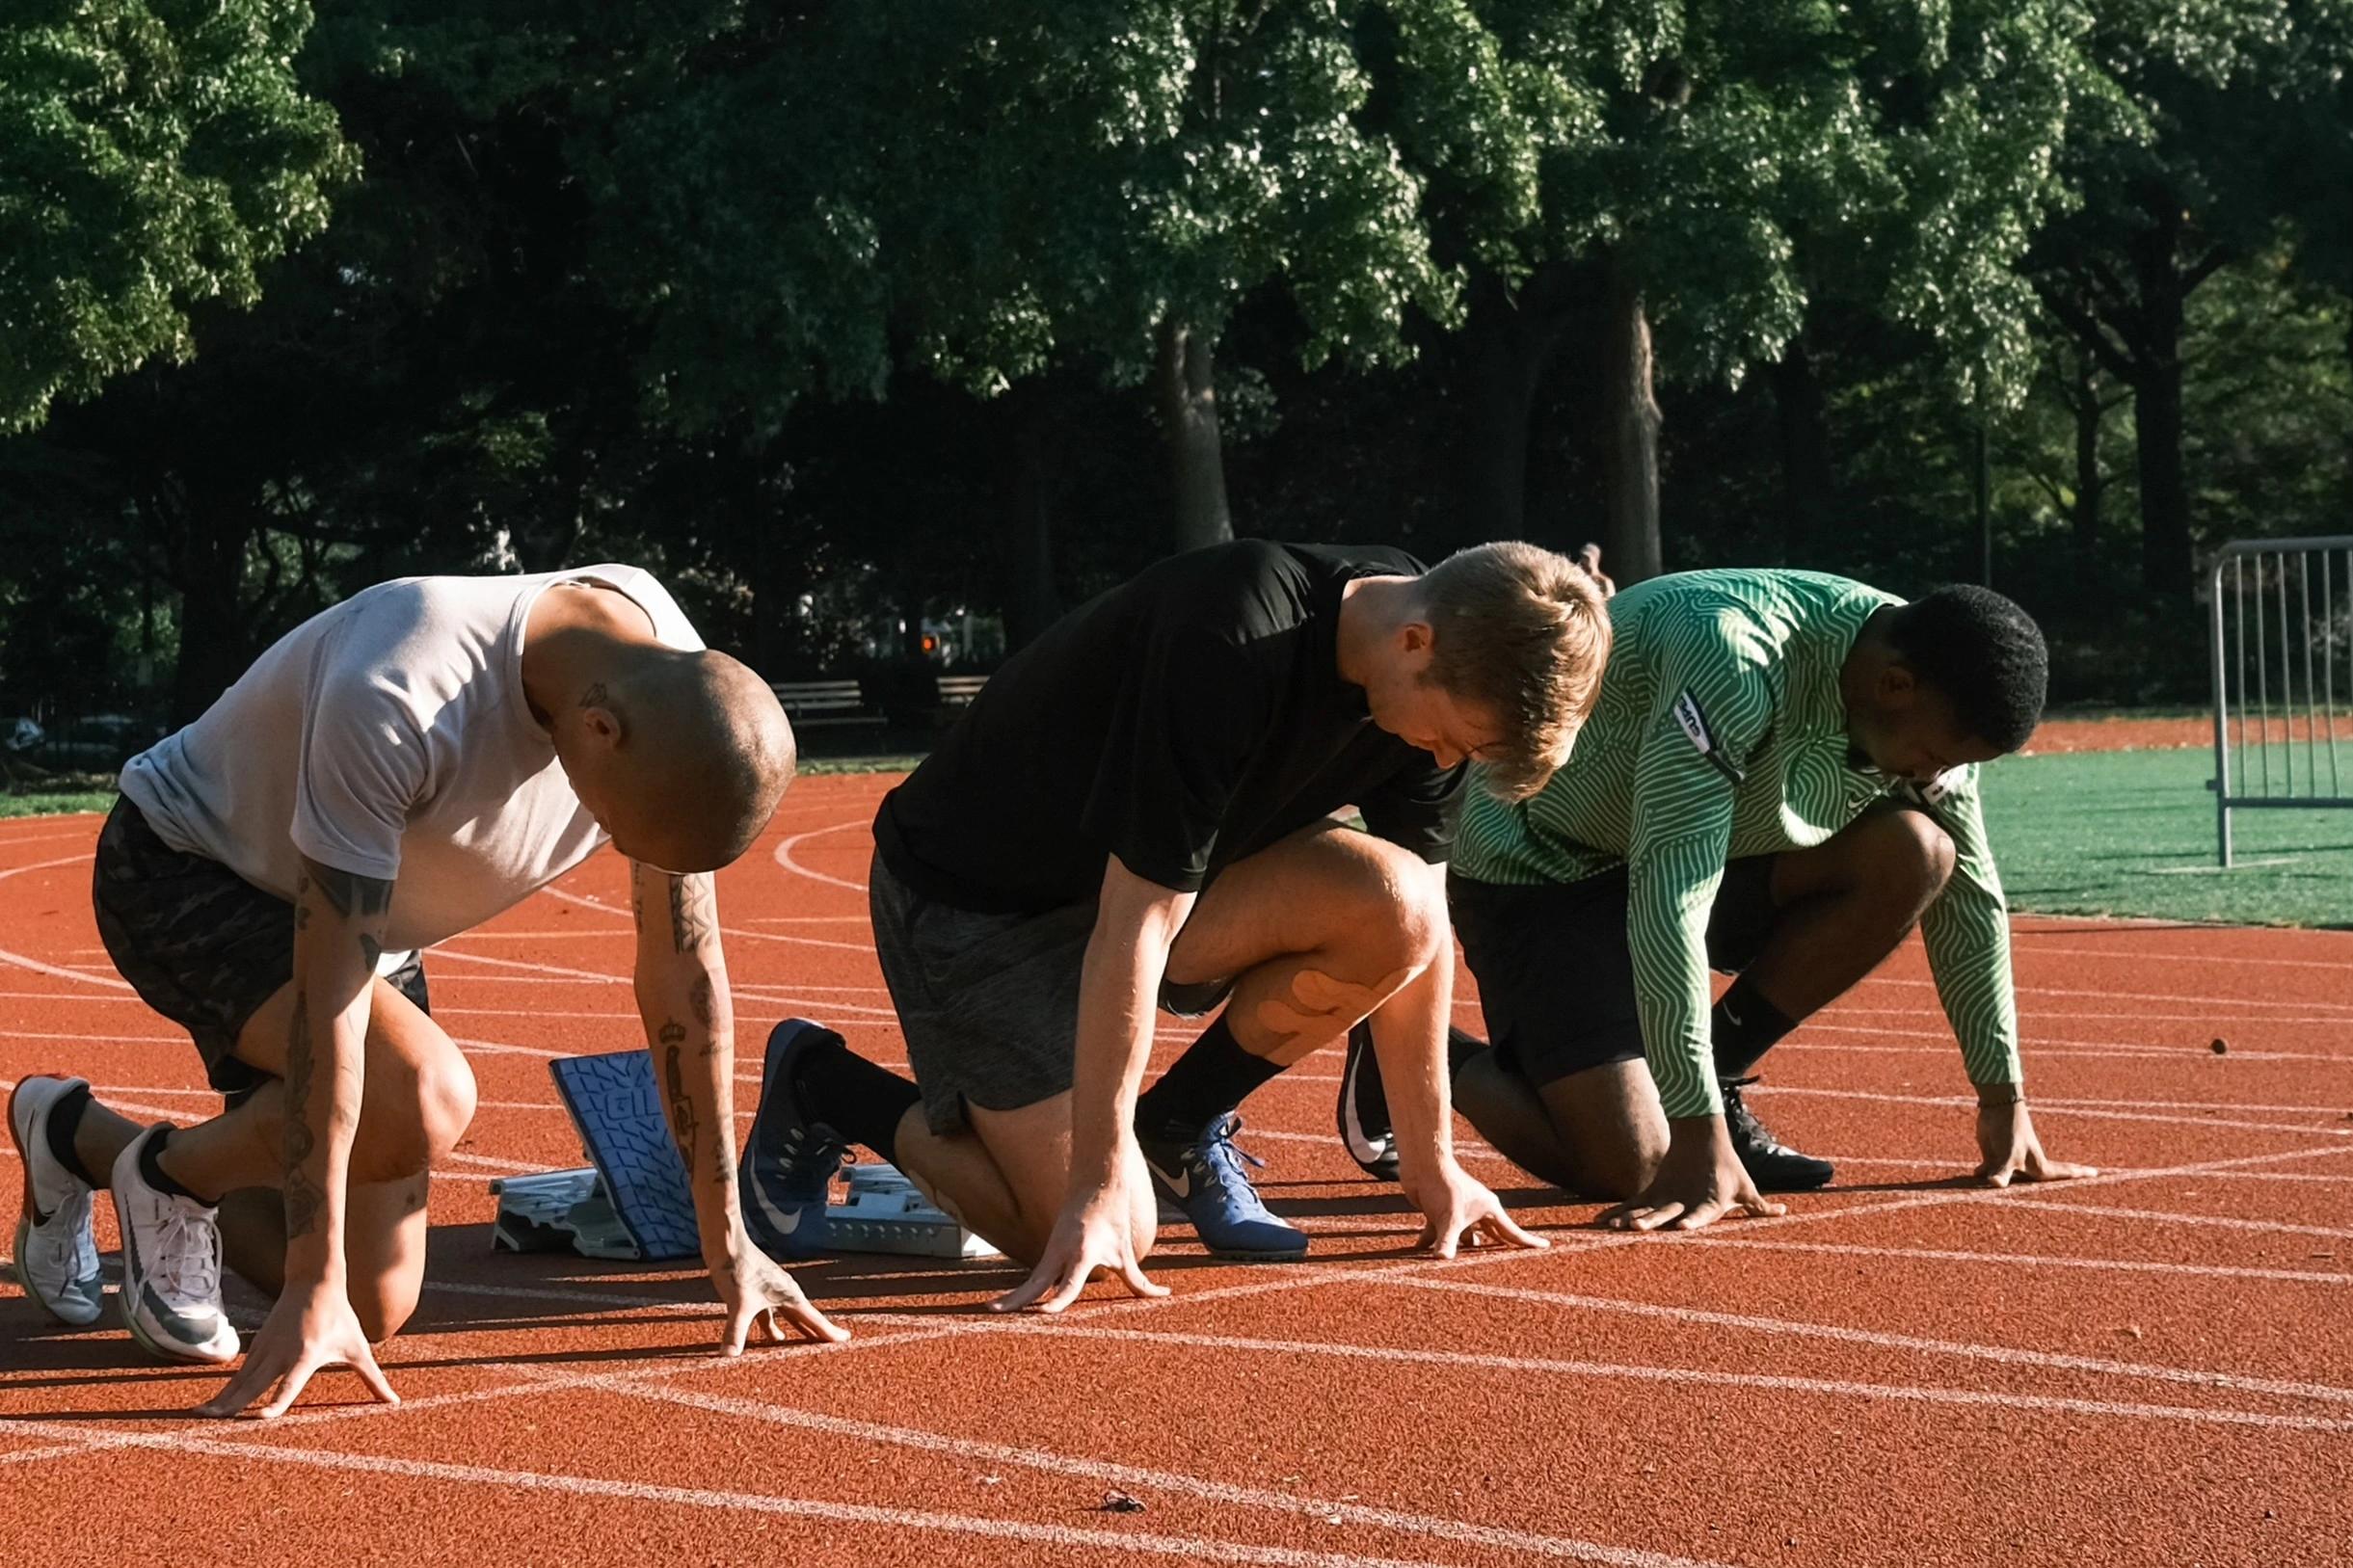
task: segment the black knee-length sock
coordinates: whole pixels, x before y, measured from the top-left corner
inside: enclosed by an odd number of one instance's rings
[[[872,1150],[886,1160],[896,1164],[896,1133],[906,1109],[922,1101],[915,1083],[862,1058],[836,1036],[801,1051],[791,1085],[805,1118],[822,1122],[845,1138]]]
[[[1211,1121],[1236,1108],[1253,1090],[1281,1074],[1283,1066],[1249,1052],[1239,1045],[1221,1014],[1137,1101],[1136,1126],[1139,1136],[1190,1141],[1198,1137]]]

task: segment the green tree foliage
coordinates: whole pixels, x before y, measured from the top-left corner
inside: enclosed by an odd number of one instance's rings
[[[358,155],[339,136],[333,109],[302,92],[291,64],[311,18],[303,0],[15,0],[0,26],[0,433],[37,426],[59,397],[88,397],[108,380],[159,355],[183,360],[195,351],[188,311],[205,300],[253,305],[265,263],[326,227],[330,194],[358,174]]]

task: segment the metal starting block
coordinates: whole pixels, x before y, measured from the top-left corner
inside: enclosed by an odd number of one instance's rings
[[[614,1207],[595,1167],[495,1178],[488,1185],[499,1202],[494,1232],[494,1249],[520,1253],[569,1252],[599,1259],[638,1260],[642,1254]]]
[[[571,1252],[597,1259],[638,1261],[645,1256],[619,1213],[596,1167],[495,1178],[489,1186],[498,1202],[493,1247],[508,1252]],[[947,1258],[995,1258],[1002,1254],[937,1209],[893,1165],[869,1162],[847,1169],[847,1201],[827,1205],[829,1250]]]
[[[862,1163],[847,1168],[847,1202],[827,1207],[827,1228],[832,1250],[949,1258],[994,1258],[1000,1251],[939,1209],[895,1166],[885,1163]]]
[[[498,1204],[494,1248],[513,1252],[569,1251],[592,1258],[655,1262],[697,1257],[700,1251],[692,1193],[659,1103],[648,1051],[642,1050],[556,1059],[548,1063],[558,1090],[593,1166],[499,1178],[490,1184]],[[996,1250],[937,1209],[894,1165],[871,1163],[849,1167],[846,1202],[828,1205],[829,1251],[898,1254],[950,1259],[999,1256]]]

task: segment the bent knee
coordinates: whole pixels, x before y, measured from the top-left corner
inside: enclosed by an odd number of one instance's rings
[[[1451,930],[1442,873],[1411,852],[1382,840],[1359,835],[1361,863],[1350,890],[1353,905],[1346,947],[1364,956],[1365,966],[1385,974],[1401,970],[1416,974],[1437,959],[1449,945]]]
[[[1949,834],[1927,813],[1916,811],[1899,812],[1907,830],[1907,864],[1920,891],[1930,898],[1939,893],[1951,878],[1957,864],[1957,850]]]
[[[418,1076],[418,1102],[420,1128],[428,1164],[437,1163],[457,1147],[469,1127],[477,1108],[477,1082],[468,1063],[453,1049]]]
[[[380,1344],[399,1332],[413,1316],[419,1301],[422,1282],[405,1287],[389,1283],[380,1284],[373,1288],[355,1287],[350,1297],[353,1311],[370,1345]]]

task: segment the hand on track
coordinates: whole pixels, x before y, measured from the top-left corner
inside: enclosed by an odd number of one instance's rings
[[[730,1357],[741,1355],[756,1321],[763,1331],[765,1343],[776,1344],[790,1342],[785,1324],[804,1339],[820,1342],[839,1342],[849,1339],[849,1331],[834,1323],[809,1302],[790,1275],[746,1237],[739,1237],[737,1255],[711,1267],[712,1282],[728,1317],[719,1354]]]
[[[1760,1194],[1733,1150],[1722,1116],[1679,1124],[1666,1156],[1647,1187],[1636,1197],[1602,1213],[1600,1223],[1608,1228],[1645,1231],[1667,1228],[1688,1231],[1701,1229],[1735,1209],[1757,1218],[1785,1214],[1787,1206],[1768,1201]]]
[[[314,1374],[330,1367],[350,1367],[380,1401],[396,1405],[400,1400],[378,1366],[345,1290],[340,1286],[323,1283],[307,1287],[292,1285],[281,1294],[248,1349],[244,1363],[219,1395],[197,1408],[197,1415],[232,1418],[261,1399],[260,1418],[276,1418],[293,1404]]]
[[[1474,1246],[1492,1242],[1538,1251],[1549,1247],[1550,1241],[1525,1231],[1508,1215],[1495,1194],[1448,1156],[1432,1178],[1404,1182],[1408,1197],[1427,1217],[1416,1246],[1451,1260],[1465,1239]]]
[[[1058,1217],[1038,1263],[1023,1285],[992,1303],[992,1310],[1009,1312],[1029,1308],[1057,1314],[1078,1298],[1098,1268],[1116,1275],[1134,1296],[1165,1297],[1168,1289],[1153,1282],[1142,1271],[1131,1230],[1135,1209],[1123,1183],[1116,1182],[1093,1192],[1075,1195]]]
[[[2004,1187],[2012,1182],[2056,1182],[2098,1175],[2095,1167],[2051,1159],[2043,1150],[2023,1100],[2008,1103],[1980,1103],[1977,1120],[1978,1145],[1983,1158],[1974,1175],[1990,1187]]]

